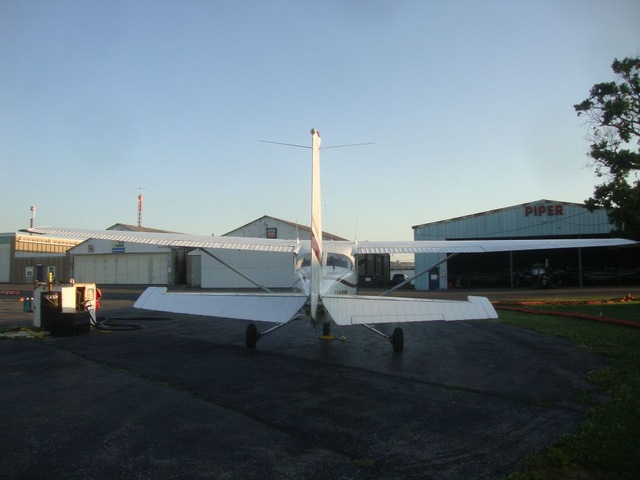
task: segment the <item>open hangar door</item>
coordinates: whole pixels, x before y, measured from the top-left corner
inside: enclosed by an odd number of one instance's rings
[[[605,284],[640,284],[640,248],[587,248],[585,249],[568,249],[466,254],[458,255],[447,262],[448,280],[448,288],[501,287],[532,287],[531,270],[537,265],[544,266],[553,277],[555,285],[575,286]]]

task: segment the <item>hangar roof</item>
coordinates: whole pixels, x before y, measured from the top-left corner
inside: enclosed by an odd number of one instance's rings
[[[145,227],[120,223],[118,223],[107,228],[107,230],[122,231],[146,232],[153,233],[181,233],[177,232]]]
[[[587,209],[584,204],[554,200],[542,199],[530,202],[454,218],[413,226],[415,240],[442,239],[492,238],[547,237],[556,237],[590,235],[600,236],[608,234],[613,228],[604,209],[598,209],[592,212]]]
[[[267,223],[270,221],[286,225],[301,232],[311,234],[311,228],[308,226],[266,215],[261,217],[222,235],[225,236],[236,236],[239,232],[257,224]],[[328,240],[343,241],[348,239],[323,231],[323,239]]]

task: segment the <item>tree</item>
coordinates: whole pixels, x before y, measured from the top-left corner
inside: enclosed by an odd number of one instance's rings
[[[589,98],[574,106],[578,116],[586,115],[588,128],[587,139],[591,142],[589,154],[594,163],[596,176],[603,179],[603,183],[595,187],[593,196],[585,201],[585,205],[591,210],[601,207],[605,208],[612,223],[619,233],[629,238],[640,240],[640,181],[638,174],[640,167],[640,57],[636,56],[614,61],[611,68],[617,77],[616,81],[596,84],[591,89]]]

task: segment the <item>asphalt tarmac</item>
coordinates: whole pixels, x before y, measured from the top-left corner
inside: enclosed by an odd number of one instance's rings
[[[256,351],[244,348],[244,322],[132,310],[130,299],[110,300],[106,294],[102,315],[143,328],[120,331],[95,330],[80,336],[0,341],[0,479],[383,479],[499,479],[522,467],[527,455],[536,453],[575,429],[586,413],[579,397],[594,393],[585,375],[606,365],[604,358],[581,351],[566,341],[489,321],[405,324],[405,352],[395,355],[389,342],[359,327],[334,328],[333,334],[346,340],[319,340],[317,331],[301,320],[259,340]],[[10,310],[0,307],[0,329],[30,322],[30,314]],[[384,326],[390,333],[395,325]]]

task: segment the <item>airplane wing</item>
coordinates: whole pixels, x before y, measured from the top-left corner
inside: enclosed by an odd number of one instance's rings
[[[295,251],[298,246],[297,240],[271,239],[244,237],[208,236],[174,233],[165,233],[107,230],[97,230],[45,227],[33,227],[24,232],[81,239],[94,239],[120,241],[160,246],[182,248],[230,249],[288,253]]]
[[[621,238],[599,238],[597,239],[548,239],[494,240],[489,239],[483,240],[436,240],[393,242],[366,242],[353,244],[352,254],[376,254],[387,253],[391,254],[414,253],[481,253],[511,251],[575,248],[626,246],[637,244],[638,242]],[[330,248],[331,242],[327,242],[326,247]]]
[[[322,303],[336,324],[345,325],[437,321],[494,319],[499,317],[487,298],[471,296],[465,301],[440,300],[371,296],[325,295]]]
[[[535,239],[513,240],[443,240],[364,242],[357,243],[346,241],[326,241],[323,245],[325,251],[332,251],[332,246],[351,246],[353,254],[378,254],[387,253],[391,254],[414,253],[480,253],[508,251],[572,248],[609,247],[632,245],[639,243],[631,240],[619,238],[601,238],[597,239]],[[206,236],[175,233],[163,233],[105,230],[95,230],[48,227],[35,227],[24,231],[30,233],[84,239],[92,238],[106,240],[121,241],[169,247],[246,250],[288,253],[296,251],[301,243],[296,240],[255,238],[249,237]]]
[[[167,292],[166,287],[148,287],[134,304],[135,308],[157,311],[246,320],[280,323],[288,321],[302,308],[307,298],[305,294],[287,293],[262,294],[253,293]]]

